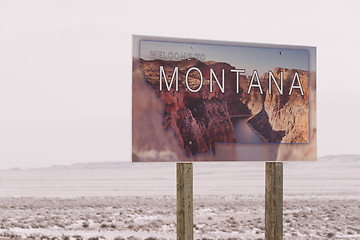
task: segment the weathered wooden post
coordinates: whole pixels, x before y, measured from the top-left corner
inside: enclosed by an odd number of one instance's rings
[[[265,240],[283,240],[283,162],[266,162],[265,187]]]
[[[177,163],[177,240],[193,240],[193,167],[192,163]]]

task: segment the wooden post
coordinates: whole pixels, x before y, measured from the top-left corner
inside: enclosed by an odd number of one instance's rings
[[[193,240],[193,167],[192,163],[177,163],[177,240]]]
[[[283,162],[266,162],[266,166],[265,187],[265,240],[283,240]]]

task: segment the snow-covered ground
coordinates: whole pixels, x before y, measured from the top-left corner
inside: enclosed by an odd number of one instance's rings
[[[1,210],[0,219],[0,236],[45,239],[91,239],[176,239],[176,218],[175,214],[176,202],[174,197],[163,196],[149,197],[138,197],[122,196],[120,197],[91,197],[64,199],[58,198],[2,198],[0,206]],[[285,239],[360,239],[360,199],[331,199],[318,196],[310,196],[306,199],[293,197],[284,199],[284,233]],[[195,239],[264,239],[264,205],[263,198],[259,196],[227,196],[214,195],[210,196],[195,196],[194,203],[194,231]]]
[[[176,200],[175,163],[122,163],[73,164],[67,167],[61,166],[43,169],[26,169],[0,170],[0,238],[75,239],[176,239]],[[318,162],[284,163],[284,239],[360,239],[360,156],[330,156],[321,158]],[[245,162],[217,163],[194,163],[194,229],[195,239],[264,239],[264,162]]]

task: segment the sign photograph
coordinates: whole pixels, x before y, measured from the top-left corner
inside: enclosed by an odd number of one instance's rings
[[[133,36],[132,137],[133,150],[132,155],[134,162],[141,161],[303,161],[316,160],[316,95],[315,47],[206,41],[202,40]]]

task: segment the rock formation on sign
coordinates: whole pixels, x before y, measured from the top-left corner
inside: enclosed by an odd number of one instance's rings
[[[157,97],[165,103],[163,127],[167,130],[172,127],[181,147],[184,148],[186,156],[195,155],[201,153],[209,153],[210,149],[215,155],[215,143],[236,143],[234,128],[231,118],[241,116],[253,116],[248,123],[267,143],[304,143],[309,141],[308,110],[308,71],[275,68],[273,72],[276,79],[280,79],[280,72],[283,72],[285,94],[281,95],[274,86],[272,94],[268,94],[268,74],[261,76],[260,81],[263,88],[263,95],[255,88],[248,92],[251,76],[239,75],[239,92],[236,92],[237,86],[237,75],[231,71],[234,67],[227,63],[221,62],[204,62],[194,59],[188,59],[180,61],[146,60],[140,59],[140,66],[145,78],[145,82],[153,89]],[[289,95],[288,93],[295,70],[299,74],[305,95],[295,89],[293,94]],[[215,81],[210,69],[214,72],[220,83],[222,79],[222,69],[226,77],[223,90]],[[203,77],[203,83],[198,71],[187,71],[193,67],[199,69]],[[165,83],[165,76],[169,84],[174,79],[169,92]],[[213,77],[212,92],[210,86],[210,77]],[[161,76],[163,86],[163,90],[159,89]],[[160,66],[164,68],[164,76],[161,75]],[[174,69],[178,67],[178,76],[175,76]],[[189,89],[201,89],[193,93]],[[178,80],[178,91],[176,91],[176,80]]]
[[[209,91],[209,80],[204,81],[204,86],[200,92],[193,93],[185,89],[185,75],[186,69],[192,66],[196,66],[206,74],[209,65],[193,59],[179,62],[173,61],[163,61],[159,60],[151,61],[147,61],[141,60],[141,67],[145,75],[146,82],[154,89],[157,96],[166,103],[164,113],[164,119],[163,126],[166,131],[172,126],[179,141],[180,146],[184,148],[187,156],[199,153],[208,153],[211,149],[215,155],[215,143],[227,143],[236,142],[234,131],[227,105],[226,95],[220,92],[219,88],[215,88],[211,94]],[[174,87],[169,91],[166,90],[160,91],[159,87],[160,75],[159,71],[160,65],[163,65],[166,73],[172,74],[175,66],[179,66],[179,91],[177,92]],[[220,68],[224,67],[230,70],[231,66],[227,64],[218,63],[213,67],[216,72],[216,67]],[[198,85],[198,76],[192,74],[190,84],[194,85]],[[209,79],[208,75],[204,74],[204,78]],[[168,79],[172,79],[169,74]],[[239,101],[238,105],[243,105]]]

